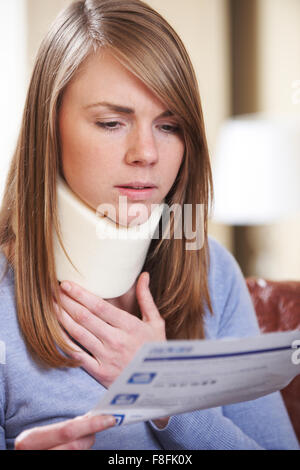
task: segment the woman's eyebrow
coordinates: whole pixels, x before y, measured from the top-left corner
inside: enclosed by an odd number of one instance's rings
[[[135,114],[135,110],[131,108],[111,103],[105,102],[99,102],[97,103],[85,106],[85,109],[88,109],[96,107],[104,107],[112,111],[113,111],[126,114],[131,114],[129,115]],[[158,118],[169,117],[174,116],[174,114],[170,111],[168,110],[159,115]]]

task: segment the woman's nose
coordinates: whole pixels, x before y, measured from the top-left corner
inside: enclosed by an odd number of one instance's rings
[[[158,151],[157,144],[154,137],[152,128],[139,126],[141,127],[136,126],[136,128],[132,130],[132,132],[128,140],[128,146],[126,154],[126,163],[132,165],[140,165],[144,166],[157,164],[158,158]]]

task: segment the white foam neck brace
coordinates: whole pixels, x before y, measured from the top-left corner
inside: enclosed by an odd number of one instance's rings
[[[68,280],[76,283],[87,290],[105,299],[112,299],[120,296],[128,292],[134,284],[142,270],[153,237],[162,215],[164,204],[157,205],[147,222],[136,227],[120,227],[108,218],[101,218],[79,198],[75,195],[66,183],[59,177],[57,181],[57,208],[63,244],[68,255],[76,269],[72,266],[60,245],[55,230],[53,235],[55,263],[57,276],[59,281]]]

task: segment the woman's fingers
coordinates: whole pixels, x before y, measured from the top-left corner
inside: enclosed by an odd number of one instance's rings
[[[94,445],[95,441],[95,435],[90,435],[92,436],[87,436],[83,438],[64,445],[61,445],[48,450],[57,450],[55,451],[62,450],[89,450]]]
[[[71,337],[75,340],[92,354],[103,354],[104,352],[103,346],[101,341],[101,337],[95,335],[95,333],[90,332],[85,326],[78,323],[73,319],[71,315],[63,310],[61,311],[56,303],[54,301],[54,305],[59,321]],[[77,350],[73,355],[74,357],[81,352]]]
[[[66,345],[70,347],[70,351],[68,351],[68,356],[78,362],[79,366],[84,369],[101,384],[107,389],[114,379],[115,371],[116,367],[112,367],[106,363],[107,359],[107,352],[100,340],[93,337],[91,342],[89,342],[91,333],[83,331],[79,336],[78,333],[78,328],[85,330],[74,323],[70,316],[63,312],[67,320],[64,324],[64,327],[70,331],[73,339],[80,342],[81,347],[74,343],[66,333],[62,330],[62,335]],[[61,324],[63,324],[62,319],[62,314],[58,314]],[[54,301],[55,309],[58,310],[58,306]],[[73,330],[73,324],[75,324],[75,330]]]
[[[81,351],[70,352],[70,356],[77,360],[80,365],[101,384],[108,388],[120,374],[132,358],[140,346],[147,341],[153,341],[166,340],[165,323],[158,310],[152,296],[149,286],[149,274],[144,271],[139,278],[136,288],[136,294],[142,315],[142,320],[133,315],[118,308],[86,291],[72,282],[68,295],[63,292],[60,296],[62,309],[54,302],[59,322],[71,338],[81,346]],[[117,316],[119,318],[118,322],[115,321]]]
[[[87,308],[81,304],[69,297],[69,296],[62,293],[60,296],[60,298],[63,308],[72,318],[78,325],[82,325],[86,330],[91,332],[92,334],[100,339],[106,340],[112,336],[114,327],[104,321]]]
[[[147,322],[157,321],[163,323],[163,320],[157,308],[151,293],[149,286],[150,276],[148,272],[144,272],[139,277],[136,289],[136,294],[137,298],[140,308],[143,320]]]
[[[74,283],[64,281],[60,286],[62,290],[68,297],[73,299],[99,318],[108,326],[122,329],[126,329],[127,325],[133,322],[135,317],[128,313],[114,306],[110,303],[86,290],[78,285]],[[70,287],[69,291],[65,289],[66,285]],[[107,334],[110,334],[109,330]]]
[[[105,415],[93,416],[86,415],[74,419],[50,425],[35,428],[25,431],[18,436],[15,442],[15,450],[45,450],[52,449],[70,444],[70,445],[86,437],[109,428],[115,424],[115,418],[112,416],[103,416]]]

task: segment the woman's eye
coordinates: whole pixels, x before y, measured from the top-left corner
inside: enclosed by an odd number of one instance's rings
[[[97,126],[106,130],[110,132],[112,132],[120,128],[118,126],[122,124],[117,121],[112,121],[110,122],[97,122],[96,124]]]
[[[179,132],[180,129],[179,126],[175,126],[169,125],[165,124],[167,125],[162,125],[161,127],[163,131],[163,132],[168,133],[175,133]]]
[[[100,121],[96,123],[97,126],[109,132],[113,132],[119,129],[123,125],[119,121],[101,122]],[[163,132],[169,134],[174,134],[179,132],[180,131],[180,127],[175,125],[165,124],[160,126],[159,126],[162,131]]]

